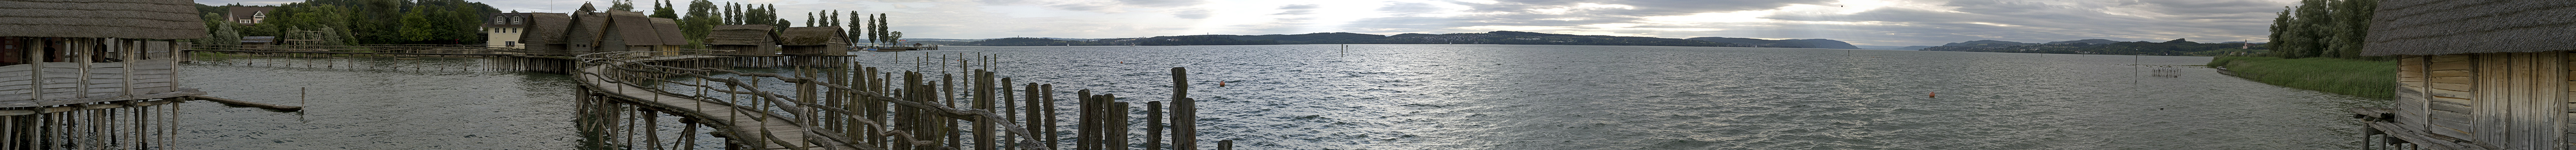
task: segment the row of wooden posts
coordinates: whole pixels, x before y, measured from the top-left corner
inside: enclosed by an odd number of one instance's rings
[[[988,70],[995,57],[983,56],[957,66],[966,75],[943,74],[935,81],[920,71],[885,72],[855,63],[815,63],[820,62],[850,62],[847,57],[829,58],[806,56],[797,58],[743,57],[625,62],[621,60],[589,59],[582,66],[598,65],[610,68],[597,74],[623,84],[653,89],[657,92],[773,113],[748,115],[754,117],[777,115],[816,134],[798,139],[773,139],[790,133],[744,133],[710,132],[727,139],[728,149],[755,149],[853,146],[862,149],[920,150],[971,147],[978,150],[1011,149],[1062,149],[1063,143],[1058,115],[1074,115],[1073,150],[1135,149],[1132,132],[1132,103],[1118,102],[1116,94],[1094,94],[1089,90],[1076,91],[1075,112],[1058,114],[1056,92],[1051,84],[1025,83],[1017,94],[1010,91],[1014,82]],[[704,108],[659,108],[676,106],[625,103],[632,106],[617,106],[613,100],[584,104],[585,112],[643,112],[652,114],[585,113],[584,132],[599,135],[634,135],[635,130],[643,130],[645,142],[635,143],[632,136],[599,136],[597,141],[618,142],[604,146],[642,149],[669,147],[693,148],[694,139],[681,137],[666,145],[653,129],[623,129],[638,125],[619,122],[655,121],[654,114],[671,112],[675,116],[715,116],[704,114],[721,112],[680,112],[672,109],[700,110]],[[1163,150],[1162,138],[1168,133],[1174,149],[1197,149],[1195,103],[1186,97],[1187,83],[1185,68],[1172,68],[1174,88],[1169,128],[1165,128],[1162,101],[1147,102],[1145,149]],[[719,67],[765,67],[745,64],[775,64],[796,69],[792,74],[747,73]],[[761,90],[762,80],[789,82],[796,89],[791,93],[775,93]],[[693,118],[681,120],[693,129],[704,120],[731,120],[737,118]],[[743,125],[709,123],[710,128],[762,128]],[[1232,140],[1220,140],[1217,149],[1230,149]],[[982,69],[967,64],[983,64]],[[804,143],[784,143],[780,141],[800,141]],[[624,146],[641,143],[648,146]]]
[[[396,54],[347,54],[325,53],[281,52],[200,51],[199,52],[232,56],[276,58],[292,58],[290,59],[237,59],[203,60],[199,61],[218,61],[222,64],[249,66],[365,70],[432,72],[453,71],[522,71],[556,73],[569,73],[572,63],[569,58],[546,56],[480,55],[432,56],[393,56]],[[416,61],[421,58],[433,58],[445,58],[483,59],[479,66],[438,65],[423,63],[361,63],[358,59],[392,59],[404,61]],[[201,62],[198,64],[210,64]]]
[[[7,108],[13,110],[28,110],[39,113],[0,116],[0,149],[18,150],[51,149],[166,149],[175,145],[175,137],[179,109],[174,105],[166,105],[180,101],[185,101],[185,97],[131,100],[75,104],[53,107],[33,107]]]

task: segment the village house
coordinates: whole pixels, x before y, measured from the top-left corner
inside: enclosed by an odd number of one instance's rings
[[[2428,149],[2498,149],[2543,150],[2576,149],[2576,119],[2576,96],[2576,68],[2576,39],[2576,19],[2568,19],[2576,13],[2565,8],[2576,8],[2576,4],[2563,1],[2480,0],[2386,0],[2379,3],[2369,28],[2362,55],[2375,56],[2390,56],[2398,59],[2398,88],[2391,106],[2352,109],[2356,117],[2367,119],[2368,134],[2387,134],[2386,139],[2366,139],[2381,144],[2397,144]]]
[[[746,24],[744,25],[725,25],[715,26],[707,40],[707,44],[712,45],[712,49],[728,51],[716,53],[722,55],[753,56],[779,56],[777,49],[777,36],[771,31],[775,26],[756,24]]]
[[[250,26],[265,22],[270,12],[277,8],[275,7],[261,7],[239,6],[229,7],[228,13],[224,15],[227,20],[234,22],[239,25]]]
[[[525,33],[524,29],[530,21],[530,13],[496,13],[489,15],[489,22],[484,23],[481,31],[486,34],[487,39],[486,43],[487,47],[502,48],[524,48],[521,38]]]

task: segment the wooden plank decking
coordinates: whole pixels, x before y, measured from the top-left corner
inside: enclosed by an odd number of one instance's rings
[[[580,68],[585,74],[577,77],[583,84],[596,85],[598,92],[611,94],[614,96],[633,99],[637,102],[682,112],[692,118],[703,120],[722,120],[734,126],[719,126],[725,131],[739,135],[734,139],[746,139],[739,136],[761,136],[761,133],[771,133],[765,139],[787,143],[797,143],[799,148],[820,150],[825,148],[801,144],[810,143],[839,143],[837,142],[810,142],[805,138],[806,128],[793,123],[783,117],[758,110],[745,110],[725,104],[691,99],[681,96],[654,92],[650,89],[609,82],[597,74],[604,68]],[[716,58],[723,56],[667,56],[632,60],[640,62],[647,61]],[[773,142],[762,149],[793,149]],[[824,144],[832,149],[853,150],[853,148],[832,144]],[[756,116],[739,114],[758,114]]]

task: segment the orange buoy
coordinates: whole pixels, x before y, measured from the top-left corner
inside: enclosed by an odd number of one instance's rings
[[[1226,86],[1226,82],[1222,81],[1220,81],[1220,87],[1224,87]]]
[[[1927,97],[1937,98],[1937,92],[1930,92],[1929,96]]]

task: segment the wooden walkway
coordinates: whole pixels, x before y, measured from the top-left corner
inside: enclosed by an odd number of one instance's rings
[[[679,112],[693,119],[712,121],[724,121],[726,126],[713,126],[737,136],[736,139],[747,138],[742,136],[764,136],[760,133],[771,133],[762,138],[773,142],[762,149],[829,149],[854,150],[855,148],[827,144],[828,148],[805,145],[798,145],[792,148],[778,143],[818,143],[806,141],[806,127],[800,126],[781,116],[758,110],[744,110],[727,104],[691,99],[683,96],[652,92],[655,90],[623,84],[612,83],[597,74],[603,72],[602,68],[593,67],[589,68],[581,68],[585,75],[578,76],[578,80],[588,85],[595,85],[597,92],[609,94],[613,96],[632,99],[636,102]],[[643,62],[669,60],[720,58],[725,56],[693,56],[671,56],[635,59],[629,61]],[[756,114],[759,116],[737,116],[741,114]]]

